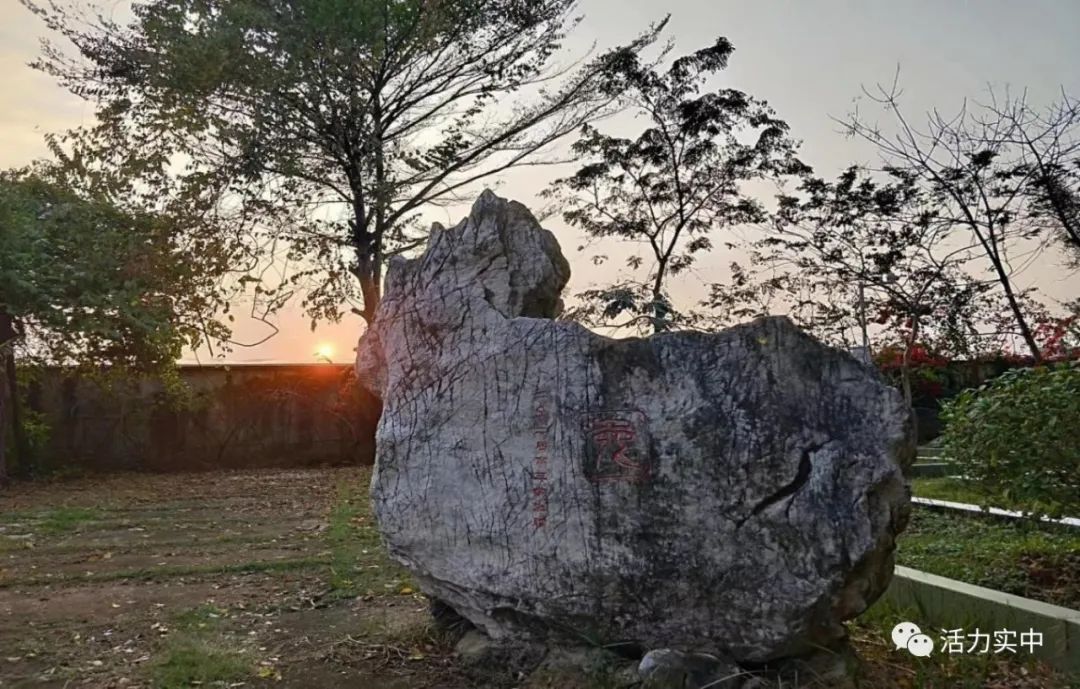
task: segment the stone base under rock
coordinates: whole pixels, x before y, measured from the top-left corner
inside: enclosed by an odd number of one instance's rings
[[[732,660],[711,654],[687,652],[671,649],[659,649],[648,652],[639,660],[632,659],[608,649],[584,647],[562,647],[548,648],[532,643],[511,644],[494,641],[476,629],[466,632],[456,645],[456,652],[466,673],[479,687],[517,687],[523,689],[588,689],[599,686],[615,689],[764,689],[847,689],[854,686],[852,677],[858,660],[847,643],[809,657],[786,660],[773,666],[746,668]]]

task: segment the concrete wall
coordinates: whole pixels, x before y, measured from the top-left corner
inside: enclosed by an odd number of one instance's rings
[[[93,469],[134,469],[160,471],[253,467],[372,463],[374,447],[374,431],[378,416],[378,402],[360,393],[351,366],[324,364],[287,364],[279,365],[181,366],[181,378],[193,392],[193,403],[186,409],[177,409],[166,401],[161,381],[149,378],[107,390],[96,382],[75,377],[62,369],[48,370],[30,388],[29,406],[43,414],[50,429],[45,446],[38,451],[38,462],[45,467],[79,467]]]

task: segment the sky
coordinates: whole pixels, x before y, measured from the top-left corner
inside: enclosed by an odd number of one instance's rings
[[[828,178],[854,162],[874,163],[875,152],[865,144],[843,137],[835,120],[851,112],[863,87],[891,81],[899,67],[905,112],[916,115],[931,109],[954,112],[966,98],[980,99],[990,87],[1028,90],[1031,104],[1048,104],[1062,90],[1080,96],[1080,42],[1075,39],[1080,21],[1080,3],[1075,0],[935,0],[736,0],[581,0],[580,9],[585,18],[566,45],[576,55],[595,44],[600,50],[627,41],[667,11],[672,15],[665,35],[675,40],[676,55],[707,46],[722,34],[735,44],[735,55],[715,85],[737,88],[768,101],[802,142],[801,157]],[[93,123],[93,106],[68,94],[50,78],[29,68],[45,30],[41,22],[15,0],[0,0],[0,168],[19,166],[45,155],[44,134]],[[331,348],[334,360],[349,361],[363,323],[355,316],[311,331],[309,320],[293,307],[278,315],[279,334],[257,347],[238,347],[228,356],[231,361],[315,361],[317,350]],[[614,278],[614,261],[601,268],[592,267],[588,255],[575,251],[582,239],[555,217],[544,222],[558,237],[574,271],[567,295]],[[536,195],[557,175],[556,169],[530,168],[509,173],[493,183],[498,193],[539,209]],[[1021,286],[1035,285],[1052,298],[1067,299],[1080,293],[1080,275],[1066,276],[1047,260],[1031,267],[1017,280]],[[701,262],[685,284],[673,286],[676,297],[693,298],[693,283],[723,277],[725,266],[738,257],[720,252]],[[265,326],[253,322],[238,325],[237,340],[256,341],[265,335]],[[430,220],[453,225],[466,214],[464,206],[430,214]],[[126,0],[105,0],[122,17]],[[864,100],[859,108],[873,118],[874,112]]]

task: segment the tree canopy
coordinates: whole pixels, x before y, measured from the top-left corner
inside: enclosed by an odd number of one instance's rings
[[[148,369],[174,365],[185,344],[196,345],[205,335],[227,338],[229,329],[214,319],[219,280],[224,267],[193,245],[181,245],[169,217],[125,211],[103,200],[83,198],[70,189],[33,172],[0,173],[0,308],[22,341],[24,354],[51,363]]]
[[[45,168],[0,173],[0,370],[0,481],[5,476],[5,430],[10,419],[20,440],[16,384],[16,354],[22,362],[70,365],[93,371],[171,371],[186,344],[193,347],[205,339],[225,340],[230,329],[214,316],[227,301],[220,283],[236,256],[214,251],[184,226],[182,216],[125,209],[100,196],[82,195]]]
[[[796,158],[797,143],[788,135],[788,127],[764,102],[736,89],[706,89],[708,78],[726,67],[734,46],[722,36],[710,46],[672,61],[666,72],[630,53],[611,64],[612,77],[605,88],[647,121],[646,128],[634,139],[607,134],[587,125],[572,150],[587,162],[573,175],[556,181],[549,194],[560,203],[565,220],[595,238],[616,238],[642,245],[647,256],[631,255],[628,266],[636,273],[647,261],[646,275],[582,294],[584,302],[575,315],[595,324],[640,327],[658,331],[688,324],[691,317],[675,308],[667,291],[667,279],[690,268],[698,254],[710,250],[714,235],[736,225],[762,221],[767,215],[763,206],[747,193],[743,185],[750,180],[775,179],[808,172],[809,168]]]
[[[862,113],[854,112],[845,123],[848,133],[876,146],[887,170],[900,171],[917,185],[939,221],[945,224],[955,244],[974,248],[1010,319],[1007,329],[1020,338],[1035,361],[1045,358],[1038,337],[1038,313],[1045,310],[1032,293],[1017,286],[1020,256],[1050,258],[1045,249],[1057,243],[1074,257],[1080,246],[1078,216],[1080,185],[1080,103],[1064,94],[1059,101],[1041,110],[1029,105],[1025,94],[1018,97],[990,92],[988,103],[967,102],[953,117],[931,111],[922,125],[909,120],[900,105],[901,92],[896,83],[870,95],[892,121],[894,133],[889,134]]]
[[[549,144],[611,110],[615,98],[601,87],[610,62],[634,55],[653,40],[662,25],[653,27],[628,46],[566,68],[554,62],[566,32],[575,24],[575,0],[142,0],[134,4],[135,21],[125,26],[99,16],[86,18],[51,3],[22,0],[76,46],[79,56],[70,60],[61,47],[51,46],[38,66],[98,105],[99,126],[78,135],[86,151],[101,156],[116,148],[135,152],[199,189],[212,188],[221,200],[260,218],[262,230],[285,240],[298,267],[289,282],[306,290],[306,306],[313,317],[337,319],[347,303],[370,322],[380,297],[382,266],[387,257],[417,244],[416,214],[427,206],[456,202],[471,184],[516,165],[540,163]]]

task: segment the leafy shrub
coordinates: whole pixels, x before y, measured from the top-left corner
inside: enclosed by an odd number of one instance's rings
[[[977,389],[964,391],[944,406],[942,415],[945,425],[943,443],[947,454],[959,465],[959,469],[984,496],[989,505],[997,499],[1020,505],[1030,514],[1056,516],[1080,516],[1080,362],[1055,366],[1011,370]]]

